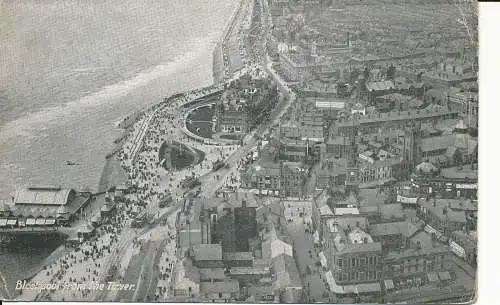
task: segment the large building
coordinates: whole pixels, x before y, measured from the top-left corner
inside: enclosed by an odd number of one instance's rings
[[[383,160],[373,160],[372,162],[364,160],[360,160],[358,164],[359,170],[359,178],[361,183],[378,183],[382,184],[389,181],[393,179],[393,169],[396,168],[402,164],[402,160],[394,158],[391,158]]]
[[[302,163],[294,162],[260,162],[252,165],[242,172],[241,177],[241,188],[254,189],[257,193],[288,197],[286,196],[299,197],[304,194],[304,187],[307,176],[307,170]]]
[[[335,282],[335,286],[342,286],[343,290],[347,290],[346,286],[362,286],[357,288],[359,291],[363,287],[364,292],[380,292],[380,281],[382,278],[382,250],[381,243],[374,241],[371,236],[362,229],[364,223],[356,220],[354,225],[348,221],[336,218],[329,221],[327,225],[327,230],[324,231],[325,252],[332,270],[333,278]]]
[[[386,288],[392,286],[397,285],[397,287],[402,288],[414,285],[422,285],[425,283],[434,283],[439,281],[438,277],[443,280],[447,279],[451,279],[448,270],[450,266],[449,261],[451,253],[448,248],[431,240],[427,233],[423,232],[419,232],[401,249],[391,251],[385,256],[384,263],[384,281]]]
[[[448,106],[452,111],[457,111],[467,124],[477,127],[479,111],[478,94],[477,92],[455,92],[448,95]]]
[[[249,117],[247,105],[245,100],[237,100],[235,99],[227,102],[223,101],[217,104],[215,113],[216,119],[216,130],[226,133],[247,133],[249,130]]]
[[[257,233],[255,218],[257,204],[253,195],[244,193],[232,193],[230,194],[224,194],[223,198],[212,198],[208,199],[202,198],[195,199],[191,198],[186,199],[184,204],[177,216],[176,226],[177,230],[178,247],[184,249],[188,249],[195,245],[202,244],[221,243],[224,252],[235,252],[248,251],[248,239],[254,237]],[[245,238],[236,238],[236,236],[245,236]]]
[[[444,199],[419,199],[420,207],[417,211],[417,215],[427,223],[431,227],[444,235],[449,237],[453,231],[463,230],[466,226],[467,222],[466,210],[454,209],[451,201]]]
[[[215,234],[212,242],[217,243],[221,242],[224,252],[245,252],[249,251],[249,239],[253,238],[257,235],[256,212],[257,204],[253,195],[249,195],[248,193],[237,193],[225,194],[225,201],[220,214],[219,212],[215,225]]]
[[[316,177],[316,189],[326,189],[331,186],[343,186],[346,180],[347,164],[347,160],[344,158],[328,158],[322,161],[319,168],[315,170],[314,174]]]
[[[293,139],[308,140],[313,143],[318,142],[324,142],[324,136],[325,122],[322,113],[315,107],[314,103],[305,102],[297,104],[297,105],[291,120],[289,122],[285,123],[280,126],[280,137],[284,137]]]
[[[285,161],[297,162],[310,163],[315,163],[319,162],[320,158],[321,150],[321,144],[316,143],[312,141],[306,140],[291,139],[283,137],[279,138],[279,159]]]
[[[478,143],[477,138],[473,137],[468,134],[460,133],[453,133],[455,134],[437,136],[424,138],[420,140],[419,151],[419,155],[420,159],[429,161],[439,165],[443,164],[446,165],[453,165],[469,163],[477,163],[478,149]]]
[[[385,113],[380,113],[372,115],[360,116],[354,118],[339,120],[336,124],[332,126],[331,133],[333,135],[350,136],[354,131],[364,134],[378,133],[382,130],[392,131],[395,130],[405,130],[409,124],[415,123],[424,124],[422,123],[436,124],[442,120],[449,119],[453,119],[458,117],[458,112],[454,111],[450,111],[438,106],[432,105],[422,110],[396,111]]]
[[[307,56],[295,52],[291,52],[285,53],[283,52],[279,54],[279,59],[281,66],[283,72],[286,79],[293,82],[300,82],[304,81],[310,77],[311,70]]]

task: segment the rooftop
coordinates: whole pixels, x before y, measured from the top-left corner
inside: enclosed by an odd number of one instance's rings
[[[76,195],[73,199],[66,204],[62,205],[30,205],[18,204],[10,207],[10,209],[15,216],[29,217],[29,216],[37,218],[38,217],[45,217],[43,218],[53,217],[55,218],[59,215],[64,214],[68,215],[76,213],[77,210],[88,201],[90,197],[86,195]]]
[[[379,122],[396,121],[414,119],[420,119],[436,117],[436,116],[453,115],[451,114],[457,115],[459,112],[446,110],[441,107],[430,109],[429,107],[422,110],[414,110],[414,109],[406,111],[393,111],[385,113],[379,113],[372,115],[367,115],[361,116],[353,120],[354,119],[341,120],[336,123],[336,126],[341,127],[345,127],[352,126],[356,123],[363,124],[367,124]]]
[[[75,191],[72,189],[64,189],[57,187],[29,187],[28,189],[17,190],[14,201],[15,205],[65,205],[71,200],[70,196],[71,194],[75,195]]]
[[[218,279],[225,279],[226,277],[224,273],[224,268],[200,268],[199,271],[200,277],[200,281]]]
[[[239,282],[236,280],[226,280],[228,281],[218,282],[201,282],[200,285],[200,292],[203,293],[239,293]]]
[[[222,248],[220,244],[196,244],[198,245],[193,245],[191,248],[191,255],[195,261],[214,260],[222,260]]]
[[[223,260],[227,261],[232,260],[253,260],[253,256],[252,252],[225,252],[223,255]]]
[[[448,248],[444,246],[440,245],[436,245],[435,247],[425,248],[417,249],[419,248],[408,248],[403,250],[397,251],[393,251],[389,252],[386,256],[386,259],[390,260],[393,259],[402,259],[414,257],[420,257],[429,255],[434,254],[444,254],[449,252]]]
[[[438,218],[442,220],[447,220],[455,222],[464,223],[466,222],[466,216],[464,211],[457,210],[451,209],[451,203],[446,199],[432,199],[428,201],[425,199],[418,199],[421,206],[429,211]]]
[[[401,234],[408,238],[414,235],[419,229],[416,225],[408,221],[403,221],[401,222],[392,222],[388,223],[374,224],[369,226],[369,231],[372,236],[379,236],[392,235]]]
[[[260,275],[265,275],[270,273],[270,269],[267,267],[257,266],[253,266],[255,267],[232,267],[230,270],[230,274],[233,275],[246,275],[250,274],[255,275],[255,274]]]
[[[473,180],[473,181],[478,179],[478,171],[475,169],[471,169],[471,167],[467,165],[460,170],[456,167],[448,168],[442,168],[441,171],[441,176],[445,178],[456,179],[463,179],[467,178]]]
[[[477,247],[478,238],[477,237],[477,232],[473,231],[474,232],[469,233],[462,231],[454,231],[452,234],[452,239],[453,237],[454,241],[463,246],[473,247]]]
[[[366,83],[366,87],[368,91],[381,91],[390,90],[395,88],[393,81],[387,80],[386,81],[372,82],[370,82]]]

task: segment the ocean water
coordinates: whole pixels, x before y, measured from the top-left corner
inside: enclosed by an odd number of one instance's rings
[[[96,190],[106,156],[113,147],[113,141],[121,132],[114,126],[121,118],[159,102],[167,95],[185,90],[212,84],[212,51],[237,5],[238,0],[110,0],[106,1],[50,0],[1,0],[0,6],[0,200],[10,201],[17,187],[37,184],[73,187],[79,190]],[[7,276],[16,270],[9,270],[2,261],[4,255],[0,253],[0,270]],[[41,256],[31,255],[16,260],[40,260]],[[65,160],[74,160],[80,166],[67,166]]]
[[[212,50],[237,5],[237,0],[111,0],[107,1],[5,0],[0,2],[0,97],[0,199],[10,199],[16,187],[32,184],[55,185],[94,189],[99,179],[105,156],[111,148],[113,140],[119,133],[114,124],[128,114],[158,102],[166,95],[190,88],[211,84]],[[81,166],[67,166],[64,160],[75,160]]]

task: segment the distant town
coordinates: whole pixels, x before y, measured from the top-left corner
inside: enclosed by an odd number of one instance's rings
[[[30,282],[72,282],[80,284],[117,282],[131,289],[111,291],[82,289],[2,292],[18,300],[170,302],[315,303],[470,303],[476,296],[478,185],[478,135],[477,34],[465,30],[478,25],[472,11],[463,13],[449,1],[259,0],[242,0],[214,52],[214,85],[167,97],[160,104],[124,119],[119,125],[124,135],[116,140],[116,149],[107,156],[112,173],[98,193],[53,186],[32,186],[16,193],[11,203],[1,206],[0,222],[2,241],[7,244],[34,233],[48,240],[65,236],[62,253],[27,277]],[[79,164],[68,160],[68,166]]]

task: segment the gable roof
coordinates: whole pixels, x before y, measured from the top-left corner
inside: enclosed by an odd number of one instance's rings
[[[20,190],[16,193],[14,201],[15,205],[24,204],[49,205],[64,205],[68,203],[70,195],[75,190],[68,189],[41,187],[39,188],[32,187]]]

